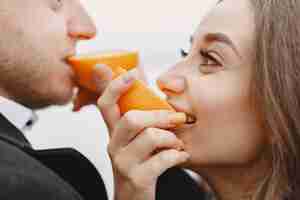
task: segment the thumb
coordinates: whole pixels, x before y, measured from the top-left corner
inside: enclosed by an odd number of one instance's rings
[[[92,80],[96,86],[97,93],[100,95],[101,95],[107,86],[109,82],[113,79],[114,74],[112,70],[107,66],[102,64],[98,64],[93,68],[92,75]]]

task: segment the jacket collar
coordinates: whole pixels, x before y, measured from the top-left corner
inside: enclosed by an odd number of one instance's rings
[[[14,101],[9,99],[2,96],[0,96],[0,113],[1,113],[17,128],[22,131],[25,131],[30,129],[37,120],[38,119],[36,113],[32,110]]]
[[[0,113],[0,140],[4,140],[4,141],[23,149],[24,148],[31,148],[31,144],[29,142],[20,130],[11,123],[10,123],[8,119]]]

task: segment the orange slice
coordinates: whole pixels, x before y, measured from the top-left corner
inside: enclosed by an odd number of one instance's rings
[[[96,92],[97,90],[92,78],[93,67],[97,64],[104,64],[112,68],[112,71],[116,73],[119,69],[121,67],[127,70],[134,68],[138,65],[139,61],[139,57],[137,52],[125,51],[113,51],[111,52],[103,52],[91,54],[84,54],[76,56],[69,57],[67,60],[72,66],[75,73],[78,77],[78,81],[80,85],[92,91]]]
[[[81,55],[69,57],[68,61],[74,69],[74,71],[78,78],[79,85],[91,91],[92,92],[96,92],[96,86],[92,80],[92,75],[93,67],[97,64],[104,64],[110,67],[114,73],[114,78],[124,73],[133,68],[137,67],[139,63],[139,59],[138,52],[124,51],[115,51],[115,52],[92,54]],[[130,110],[168,110],[175,111],[166,101],[157,95],[140,80],[136,80],[131,87],[125,94],[121,96],[118,103],[122,115]]]

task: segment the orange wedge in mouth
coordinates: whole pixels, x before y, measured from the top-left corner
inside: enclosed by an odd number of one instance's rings
[[[139,63],[139,57],[138,52],[130,51],[113,51],[104,53],[92,54],[79,55],[70,57],[67,60],[72,67],[78,79],[78,84],[91,92],[97,93],[96,87],[97,88],[92,78],[93,69],[96,64],[102,64],[106,65],[112,69],[115,78],[131,69],[137,67]],[[140,80],[136,80],[128,91],[124,95],[120,97],[118,104],[122,115],[127,112],[131,110],[166,110],[175,111],[169,103],[157,95]]]
[[[96,64],[104,64],[110,67],[115,74],[116,77],[125,71],[120,71],[120,67],[126,70],[132,69],[138,66],[139,60],[138,52],[130,51],[112,51],[110,52],[103,52],[91,54],[84,54],[80,55],[72,56],[67,59],[68,62],[72,67],[74,71],[78,78],[78,83],[83,87],[92,91],[96,92],[96,86],[92,78],[93,69]]]

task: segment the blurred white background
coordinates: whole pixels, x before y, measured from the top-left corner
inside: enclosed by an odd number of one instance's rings
[[[215,3],[216,0],[141,0],[131,0],[127,1],[115,0],[81,0],[84,6],[94,20],[98,28],[98,35],[96,39],[92,41],[83,43],[78,48],[79,52],[83,52],[110,49],[134,49],[139,50],[141,54],[142,64],[150,81],[150,84],[154,87],[153,81],[157,75],[165,70],[180,58],[179,48],[189,48],[189,38],[203,17]],[[90,159],[96,166],[103,177],[111,199],[113,184],[110,162],[106,153],[107,137],[107,132],[100,115],[95,107],[88,107],[77,113],[71,113],[71,105],[64,107],[52,107],[46,110],[38,111],[39,121],[27,135],[35,148],[47,148],[74,147]]]

